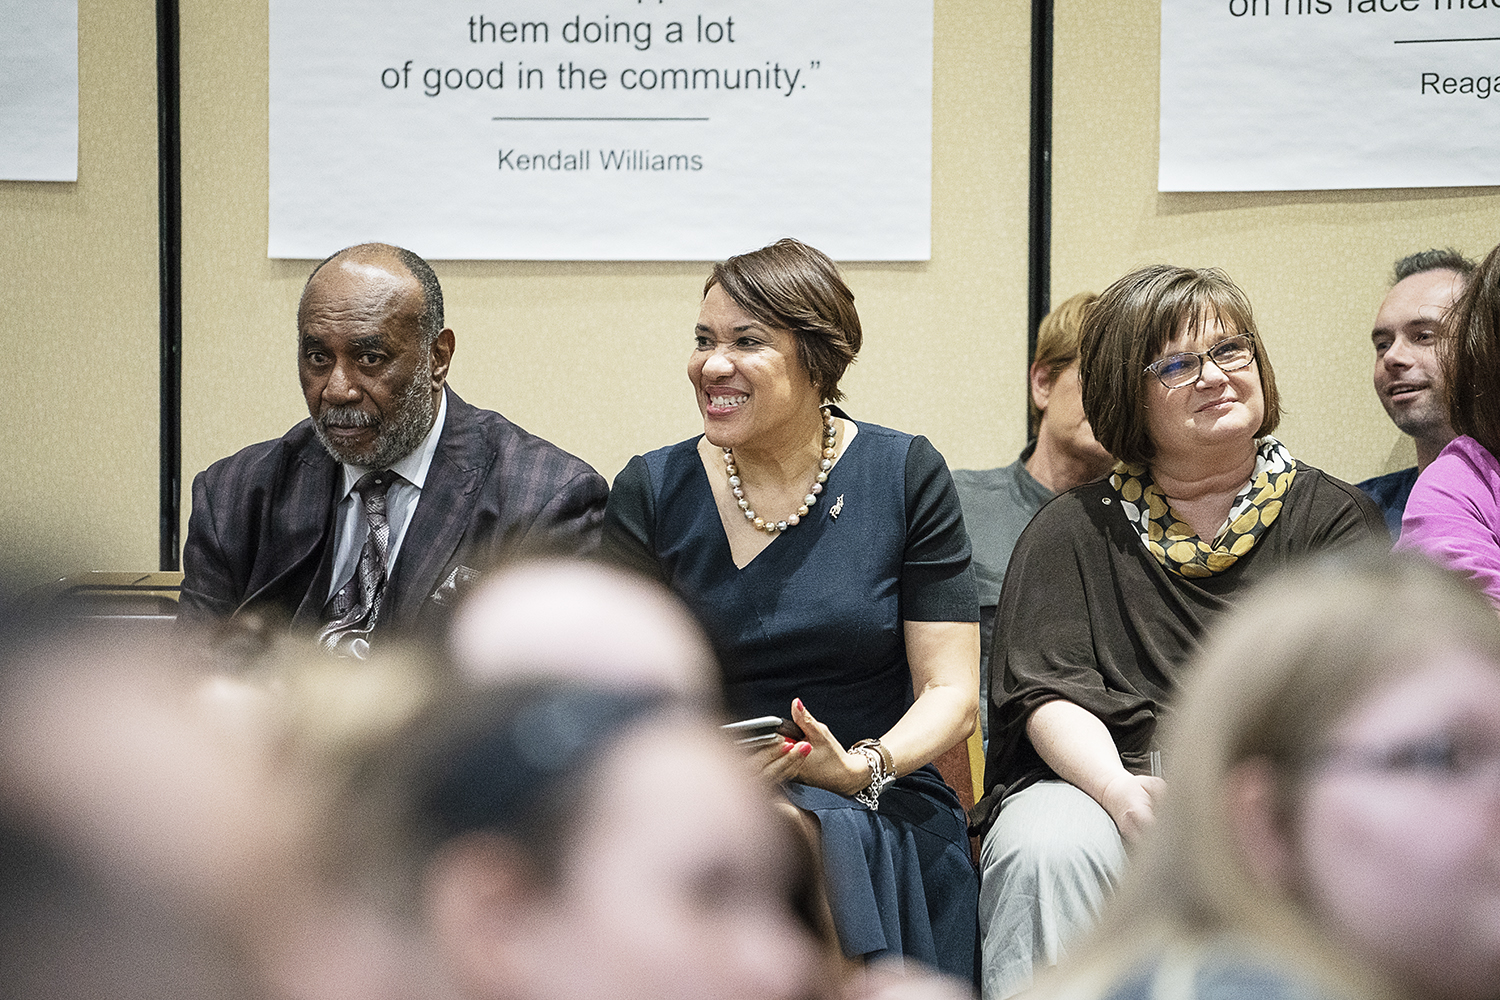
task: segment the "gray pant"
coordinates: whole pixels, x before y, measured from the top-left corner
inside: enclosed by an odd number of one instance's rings
[[[979,914],[982,956],[982,1000],[1003,1000],[1031,986],[1034,966],[1055,965],[1066,953],[1066,947],[1092,927],[1126,860],[1123,845],[1114,821],[1089,795],[1065,781],[1054,780],[1037,783],[1005,799],[982,845]]]

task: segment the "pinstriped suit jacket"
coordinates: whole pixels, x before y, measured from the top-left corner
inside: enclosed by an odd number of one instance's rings
[[[459,566],[481,571],[512,555],[541,553],[591,555],[598,546],[607,490],[606,481],[585,462],[515,425],[499,414],[468,405],[448,387],[448,415],[424,486],[390,576],[376,632],[432,632],[446,620],[454,594],[444,584]],[[310,420],[303,420],[280,439],[253,445],[214,464],[194,479],[179,618],[188,627],[254,610],[308,629],[318,626],[331,582],[335,508],[341,467],[317,439]]]

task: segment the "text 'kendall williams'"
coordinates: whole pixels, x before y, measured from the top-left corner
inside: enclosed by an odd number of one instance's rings
[[[520,153],[517,149],[502,149],[498,151],[498,169],[520,171],[585,171],[594,169],[596,162],[599,169],[606,171],[698,171],[703,169],[703,157],[699,154],[676,153],[672,154],[654,153],[648,149],[597,150],[598,156],[593,156],[594,150],[582,149],[567,152],[560,150],[549,153]]]

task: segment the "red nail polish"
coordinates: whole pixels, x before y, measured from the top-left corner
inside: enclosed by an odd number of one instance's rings
[[[799,749],[801,756],[806,757],[811,753],[812,748],[810,743],[803,743],[799,745]]]
[[[805,712],[806,711],[805,707],[799,698],[794,699],[794,704],[797,710]]]

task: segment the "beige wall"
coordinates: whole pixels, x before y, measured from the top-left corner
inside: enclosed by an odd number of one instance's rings
[[[158,355],[155,40],[154,5],[84,2],[79,11],[79,180],[75,183],[0,182],[0,261],[4,261],[0,313],[0,554],[15,581],[0,583],[0,595],[53,574],[88,568],[156,568],[158,539]]]
[[[1450,243],[1478,255],[1500,235],[1500,199],[1491,189],[1210,195],[1156,194],[1158,4],[1111,2],[1057,0],[1053,299],[1106,284],[1132,266],[1156,260],[1224,266],[1251,294],[1289,406],[1282,436],[1299,456],[1352,480],[1409,462],[1411,451],[1380,410],[1369,387],[1368,328],[1393,259],[1415,248]],[[151,5],[80,0],[81,180],[75,185],[0,183],[8,281],[0,312],[7,357],[3,374],[4,552],[49,551],[39,573],[156,566],[156,253],[154,41]],[[1029,6],[1024,0],[936,0],[932,261],[918,264],[851,263],[846,269],[866,326],[866,348],[845,382],[854,415],[930,436],[955,467],[1007,463],[1023,443]],[[308,262],[267,260],[267,6],[182,0],[184,211],[183,507],[193,473],[243,445],[277,435],[305,413],[294,376],[293,313]],[[693,434],[698,423],[683,373],[704,263],[437,262],[458,344],[451,380],[470,401],[500,410],[614,475],[631,454]],[[102,479],[114,496],[95,500]]]
[[[845,382],[852,414],[928,435],[958,464],[1001,461],[1022,445],[1025,298],[1029,5],[1015,0],[998,9],[984,0],[938,0],[934,79],[933,260],[917,264],[849,264],[847,270],[866,330],[866,348]],[[457,346],[450,382],[468,401],[494,409],[580,455],[611,479],[633,454],[689,436],[701,427],[684,372],[706,263],[577,263],[436,261]],[[183,0],[185,232],[184,478],[245,444],[280,434],[306,412],[294,378],[294,305],[311,262],[267,260],[267,19],[264,4],[233,6]]]

